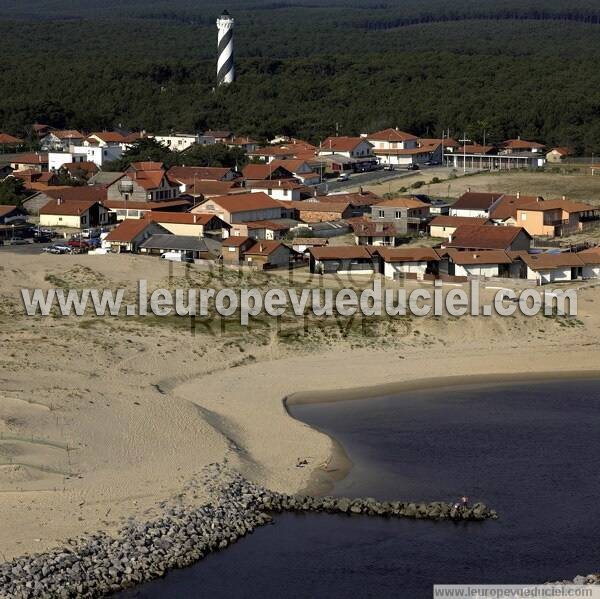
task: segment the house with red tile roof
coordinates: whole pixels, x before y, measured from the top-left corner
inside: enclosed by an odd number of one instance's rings
[[[4,149],[9,148],[15,148],[23,144],[24,142],[23,140],[8,134],[0,132],[0,144]]]
[[[94,200],[65,200],[59,197],[58,199],[50,201],[40,209],[39,213],[40,219],[39,224],[42,226],[76,228],[86,228],[109,225],[113,220],[110,211],[101,202]]]
[[[133,252],[137,252],[140,245],[154,234],[164,234],[169,232],[164,227],[151,219],[125,219],[105,237],[102,244],[106,249],[110,249],[113,253]]]
[[[162,163],[148,161],[132,163],[124,174],[107,187],[108,199],[139,202],[152,202],[172,200],[180,195],[178,183],[170,180]]]
[[[53,130],[40,139],[40,146],[43,151],[64,152],[69,151],[70,147],[80,145],[86,136],[78,130]]]
[[[322,274],[336,273],[340,275],[371,275],[379,272],[379,257],[377,253],[372,251],[365,246],[327,246],[323,247],[314,247],[309,249],[309,265],[311,273]]]
[[[437,274],[439,267],[440,257],[434,249],[430,248],[395,248],[381,247],[376,250],[376,254],[380,256],[382,272],[386,278],[393,279],[405,278],[403,277],[422,279],[424,275],[428,274],[433,275]]]
[[[243,178],[247,181],[260,181],[284,179],[293,179],[293,173],[282,163],[285,161],[281,162],[265,164],[248,164],[242,171]]]
[[[532,202],[519,206],[516,212],[516,223],[527,230],[533,236],[539,236],[558,237],[575,233],[582,230],[584,221],[598,220],[600,216],[600,210],[595,207],[585,203],[571,201],[566,198],[558,200],[541,201],[538,199]]]
[[[273,199],[263,192],[247,193],[235,194],[213,197],[194,207],[190,212],[200,214],[214,214],[231,225],[248,222],[281,219],[284,215],[284,210],[281,202]]]
[[[440,273],[458,277],[466,277],[470,279],[485,278],[518,278],[520,270],[519,264],[514,265],[513,260],[506,251],[497,249],[476,250],[464,251],[453,248],[449,248],[445,250],[438,250],[441,259],[440,264]]]
[[[212,214],[202,214],[186,212],[174,212],[152,211],[146,214],[144,218],[158,223],[169,232],[176,235],[186,236],[203,237],[209,235],[215,238],[228,237],[230,232],[231,226],[217,216]]]
[[[520,138],[506,140],[501,144],[502,148],[500,151],[501,154],[525,153],[538,154],[542,154],[545,147],[543,144],[533,141],[524,140]]]
[[[453,216],[439,215],[429,222],[429,235],[432,237],[447,239],[453,234],[459,226],[466,225],[483,225],[490,224],[491,220],[484,218],[454,217]]]
[[[363,137],[336,136],[326,138],[320,145],[317,151],[318,156],[342,156],[346,158],[353,159],[360,163],[374,162],[373,144]]]
[[[531,246],[532,236],[522,227],[480,225],[463,225],[458,227],[454,233],[450,236],[450,240],[442,245],[443,249],[452,248],[468,251],[477,250],[496,250],[511,251],[528,250]]]

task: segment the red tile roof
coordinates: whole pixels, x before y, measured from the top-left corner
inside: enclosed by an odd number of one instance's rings
[[[325,247],[320,247],[310,248],[309,251],[314,258],[318,260],[329,260],[352,259],[371,259],[371,252],[364,246],[327,246]]]
[[[341,202],[337,203],[332,201],[324,202],[308,200],[306,201],[283,201],[279,204],[287,208],[292,208],[301,212],[305,211],[322,212],[334,212],[342,214],[352,205],[348,202]]]
[[[267,209],[278,208],[282,208],[282,203],[271,198],[266,194],[262,192],[257,192],[253,193],[248,193],[219,196],[212,198],[201,206],[214,203],[230,213],[242,212]]]
[[[535,271],[540,270],[549,270],[557,268],[564,268],[579,267],[583,266],[583,262],[576,253],[565,252],[567,253],[551,253],[535,254],[521,253],[520,257],[528,267]]]
[[[75,201],[96,201],[103,202],[107,197],[107,190],[104,188],[88,186],[80,186],[76,187],[70,187],[57,189],[55,188],[50,188],[44,191],[45,195],[51,198],[56,199],[60,198],[66,202]]]
[[[395,142],[399,142],[412,141],[418,139],[415,135],[401,131],[396,128],[390,128],[367,135],[367,139],[377,141]]]
[[[366,138],[358,137],[340,136],[338,137],[329,137],[323,141],[319,149],[322,150],[331,150],[335,152],[351,152],[362,143],[367,143],[371,145]]]
[[[502,193],[470,192],[466,192],[450,207],[453,209],[476,210],[489,210],[493,203],[502,197]]]
[[[105,237],[106,241],[131,242],[146,229],[153,224],[153,221],[149,219],[125,219]]]
[[[492,226],[486,225],[476,226],[472,225],[464,225],[457,228],[453,235],[451,241],[446,247],[453,247],[471,249],[508,249],[511,244],[521,233],[525,233],[527,237],[531,237],[523,228],[519,227]]]
[[[253,255],[268,256],[270,255],[280,248],[284,247],[289,250],[284,244],[278,241],[268,240],[259,240],[244,253],[248,255]]]
[[[585,265],[600,265],[600,247],[595,247],[583,251],[578,253],[577,255]]]
[[[73,139],[82,139],[86,136],[77,130],[55,130],[51,132],[51,134],[62,140]]]
[[[372,208],[386,207],[415,209],[428,208],[429,204],[423,202],[415,198],[405,198],[402,197],[386,200],[381,201],[373,204]]]
[[[518,139],[510,139],[503,142],[503,146],[508,149],[526,150],[534,148],[537,149],[542,149],[546,146],[537,142]]]
[[[125,137],[121,134],[117,132],[109,132],[105,131],[103,132],[96,132],[89,135],[88,139],[93,136],[94,136],[106,143],[125,143]]]
[[[191,206],[190,200],[179,199],[174,200],[167,200],[151,202],[130,201],[120,200],[108,200],[103,202],[106,207],[112,210],[123,209],[139,210],[144,211],[165,210],[168,208],[183,207],[187,208]]]
[[[434,249],[430,248],[389,248],[383,247],[377,249],[376,252],[382,257],[384,261],[393,263],[412,262],[426,262],[433,261],[437,262],[441,259]]]
[[[498,220],[503,220],[516,217],[517,210],[522,207],[529,204],[535,203],[538,201],[543,201],[543,198],[534,196],[503,195],[492,207],[489,213],[490,218]]]
[[[593,211],[599,209],[586,203],[570,201],[571,200],[556,199],[558,200],[550,200],[539,202],[534,202],[520,206],[518,210],[543,212],[555,210],[559,210],[559,209],[568,213],[579,213]]]
[[[0,205],[0,218],[7,216],[7,215],[16,210],[17,210],[17,206],[15,205]]]
[[[221,181],[233,170],[229,168],[213,167],[196,167],[174,166],[167,171],[167,175],[171,178],[181,182],[181,183],[192,184],[200,180]]]
[[[53,199],[46,203],[40,210],[40,214],[66,215],[71,216],[77,216],[83,213],[96,204],[96,201],[80,200],[71,200],[67,201],[55,200]]]
[[[277,171],[280,171],[286,176],[292,177],[293,173],[283,166],[279,165],[273,166],[270,164],[249,164],[243,169],[242,174],[245,179],[256,180],[276,179]]]
[[[0,145],[17,145],[23,143],[23,140],[20,139],[8,134],[2,133],[0,133]]]
[[[227,247],[239,247],[250,240],[252,239],[247,236],[231,236],[222,241],[222,246]]]
[[[440,215],[431,220],[429,224],[430,227],[454,227],[456,228],[463,225],[484,225],[490,222],[488,219],[484,218],[458,217],[444,215]]]

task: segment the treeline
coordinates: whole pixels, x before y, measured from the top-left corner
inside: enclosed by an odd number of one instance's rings
[[[30,5],[14,0],[0,0],[0,4],[14,21],[0,23],[0,130],[22,135],[33,121],[89,130],[119,127],[157,132],[227,128],[262,139],[284,132],[316,142],[335,132],[354,134],[394,125],[424,136],[438,136],[449,128],[452,135],[496,141],[520,135],[554,145],[568,145],[580,154],[600,153],[600,70],[596,64],[600,49],[600,25],[593,24],[600,13],[597,2],[547,0],[542,6],[533,1],[409,0],[402,2],[344,0],[287,2],[230,0],[227,4],[236,21],[237,83],[215,91],[216,17],[222,10],[223,2],[111,0],[99,4],[81,0],[39,0],[34,13]]]

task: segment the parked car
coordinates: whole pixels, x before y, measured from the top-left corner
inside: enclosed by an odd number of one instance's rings
[[[71,253],[71,248],[67,246],[63,245],[54,245],[43,248],[42,251],[45,252],[53,254],[64,254]]]
[[[339,182],[343,182],[351,180],[349,174],[345,173],[341,173],[338,177],[337,180]]]
[[[393,164],[386,164],[384,165],[383,166],[383,170],[390,171],[396,170]]]
[[[418,164],[413,164],[415,163],[411,164],[410,163],[407,167],[407,170],[412,171],[420,170],[420,168]]]
[[[19,238],[13,238],[9,240],[9,245],[13,246],[20,245],[26,245],[32,242],[29,242],[31,241],[25,239]]]
[[[36,243],[48,243],[52,241],[51,237],[45,234],[38,234],[36,233],[33,238],[33,242]]]
[[[89,249],[90,245],[87,241],[78,240],[74,239],[71,239],[67,244],[70,248],[77,249]]]

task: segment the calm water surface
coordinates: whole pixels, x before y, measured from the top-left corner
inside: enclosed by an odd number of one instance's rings
[[[227,598],[298,597],[388,597],[415,599],[432,597],[432,583],[521,583],[567,578],[600,570],[600,381],[562,381],[557,382],[456,388],[413,392],[387,398],[293,407],[292,415],[335,436],[344,446],[355,465],[349,476],[337,484],[333,494],[371,496],[381,499],[422,500],[453,500],[464,493],[499,510],[500,520],[478,523],[433,522],[321,515],[277,515],[275,525],[262,528],[222,553],[212,555],[193,567],[171,573],[164,579],[119,595],[124,598],[206,597]]]

